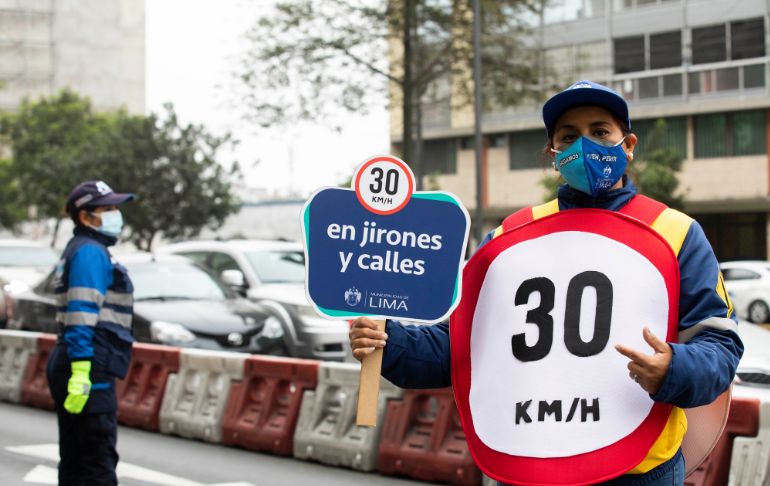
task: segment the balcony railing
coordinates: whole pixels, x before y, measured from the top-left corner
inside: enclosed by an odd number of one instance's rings
[[[687,66],[616,75],[612,76],[612,86],[630,102],[659,102],[665,100],[682,100],[724,94],[762,94],[767,92],[768,86],[767,78],[768,58],[753,59]]]

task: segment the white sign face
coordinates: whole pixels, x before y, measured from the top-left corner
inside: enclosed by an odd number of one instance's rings
[[[512,455],[543,458],[573,456],[611,445],[634,431],[648,415],[653,404],[647,393],[629,377],[628,360],[614,349],[614,344],[623,344],[646,353],[653,352],[641,336],[644,325],[661,339],[666,339],[669,303],[664,278],[652,263],[630,247],[601,235],[571,231],[553,233],[520,243],[500,253],[490,265],[478,297],[471,334],[471,386],[469,401],[474,428],[481,441],[491,449]]]
[[[404,207],[408,202],[414,190],[414,176],[408,166],[401,160],[391,156],[382,156],[369,159],[360,166],[354,176],[353,185],[360,203],[367,209],[372,212],[383,215],[395,213]]]

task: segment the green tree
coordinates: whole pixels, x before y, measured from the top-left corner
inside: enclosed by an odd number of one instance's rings
[[[191,238],[207,227],[218,228],[238,207],[230,182],[239,171],[236,163],[228,172],[216,161],[221,149],[234,142],[229,135],[215,136],[199,125],[180,123],[172,107],[167,106],[163,119],[153,115],[130,115],[124,111],[97,113],[93,111],[89,100],[65,89],[54,96],[33,101],[24,100],[17,112],[0,118],[0,131],[13,154],[11,164],[0,163],[0,224],[12,225],[33,205],[37,219],[62,218],[64,202],[70,190],[83,180],[104,180],[118,191],[134,191],[139,199],[126,208],[127,238],[141,249],[150,250],[159,233],[173,239]]]
[[[284,125],[306,119],[335,125],[335,115],[345,111],[364,115],[371,107],[393,99],[400,100],[403,123],[402,156],[412,167],[420,185],[424,174],[413,147],[420,144],[423,105],[452,101],[458,107],[472,100],[471,0],[381,0],[373,3],[356,0],[280,0],[270,12],[262,16],[247,34],[248,47],[237,73],[246,94],[238,101],[246,108],[249,119],[263,126]],[[511,106],[525,98],[539,96],[537,59],[536,50],[521,42],[530,30],[523,18],[530,9],[530,2],[523,0],[481,0],[483,12],[483,55],[485,101],[488,106]]]
[[[16,229],[18,224],[28,217],[26,208],[21,202],[21,192],[17,180],[15,179],[11,160],[7,159],[0,159],[0,226],[12,230]]]
[[[117,189],[136,192],[137,200],[124,210],[128,228],[127,239],[143,250],[151,250],[158,235],[174,240],[196,237],[203,228],[215,229],[221,226],[227,217],[238,210],[239,206],[230,184],[240,173],[237,162],[228,171],[216,160],[220,150],[234,143],[230,135],[214,136],[201,125],[181,124],[171,105],[166,105],[164,116],[132,116],[120,111],[113,117],[111,130],[103,134],[105,138],[99,158],[106,167],[106,176]]]
[[[63,202],[73,186],[88,177],[95,175],[96,166],[90,154],[95,150],[99,134],[108,128],[108,118],[93,111],[89,100],[66,89],[53,96],[33,101],[25,98],[16,112],[4,115],[0,122],[0,133],[12,152],[12,160],[9,169],[13,175],[20,191],[20,203],[26,206],[35,206],[37,218],[57,218],[62,216]]]
[[[679,182],[677,174],[681,169],[683,162],[683,156],[671,147],[665,146],[666,122],[660,118],[656,123],[654,128],[644,140],[640,140],[641,150],[636,149],[640,155],[631,166],[630,172],[640,192],[673,208],[682,209],[684,205],[683,196],[677,192]]]
[[[65,199],[72,187],[82,180],[99,177],[98,167],[90,154],[96,151],[99,134],[108,128],[108,117],[93,111],[89,100],[70,90],[66,89],[50,97],[37,100],[24,99],[16,112],[4,114],[0,121],[0,133],[3,143],[11,147],[12,157],[8,170],[18,190],[17,205],[34,209],[31,213],[38,219],[56,218],[57,222],[52,241],[56,240],[60,218],[64,215],[63,208]],[[20,213],[17,207],[16,214]]]

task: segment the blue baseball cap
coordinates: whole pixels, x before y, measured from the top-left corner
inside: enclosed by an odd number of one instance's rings
[[[109,185],[102,181],[86,181],[79,184],[72,190],[67,199],[66,207],[68,214],[73,215],[82,209],[88,209],[101,206],[109,206],[121,204],[125,202],[133,200],[136,196],[132,193],[116,193]]]
[[[547,100],[543,107],[542,114],[548,137],[552,137],[552,131],[558,118],[566,111],[577,106],[591,105],[603,107],[615,115],[625,123],[629,131],[631,126],[627,102],[616,92],[603,85],[585,80],[581,80]]]

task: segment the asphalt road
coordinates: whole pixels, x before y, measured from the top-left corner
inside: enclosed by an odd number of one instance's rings
[[[363,473],[292,459],[257,453],[129,428],[121,427],[118,437],[118,451],[122,459],[118,469],[120,485],[127,486],[164,485],[169,486],[200,486],[207,485],[232,486],[309,485],[318,486],[359,485],[376,486],[380,485],[405,486],[425,483],[387,477],[374,473]],[[12,404],[0,403],[0,482],[5,486],[28,486],[34,484],[56,484],[56,468],[58,456],[56,417],[54,413]]]

